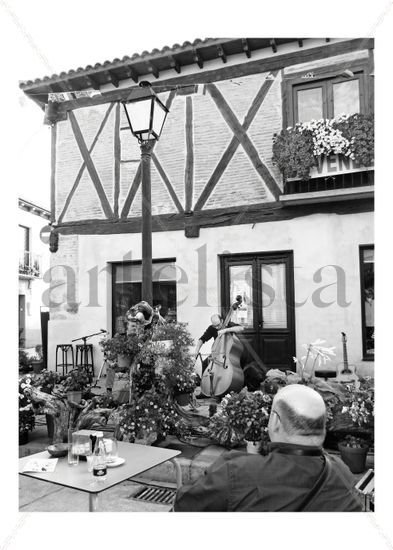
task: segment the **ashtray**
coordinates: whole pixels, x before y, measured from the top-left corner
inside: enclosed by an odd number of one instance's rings
[[[67,455],[68,451],[68,444],[66,443],[56,443],[58,444],[54,444],[47,447],[47,450],[51,456],[57,458],[62,457]]]

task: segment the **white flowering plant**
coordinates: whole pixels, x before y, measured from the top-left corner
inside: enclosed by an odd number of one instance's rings
[[[312,378],[314,375],[316,364],[319,366],[324,365],[329,361],[331,361],[331,357],[336,355],[334,351],[335,347],[327,347],[322,345],[327,341],[318,338],[318,339],[311,343],[302,345],[302,347],[306,353],[299,360],[296,356],[292,358],[295,363],[297,368],[297,372],[303,381],[306,378]],[[309,359],[313,361],[309,374],[306,369]]]
[[[273,135],[273,163],[278,166],[285,179],[298,178],[305,180],[309,178],[311,168],[318,165],[318,158],[335,154],[343,155],[353,160],[360,166],[371,166],[374,161],[374,118],[372,114],[368,115],[358,113],[351,115],[344,114],[332,119],[321,119],[295,124],[295,126],[284,129],[278,134]]]

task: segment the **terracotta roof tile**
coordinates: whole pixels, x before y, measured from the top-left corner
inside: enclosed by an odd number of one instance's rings
[[[155,48],[150,52],[145,50],[140,54],[135,52],[131,57],[127,55],[121,59],[117,58],[111,61],[107,60],[102,63],[97,63],[94,65],[88,65],[85,67],[80,67],[76,70],[70,70],[66,72],[62,72],[59,74],[55,74],[41,78],[37,78],[33,80],[27,80],[20,83],[21,88],[34,84],[38,84],[61,78],[65,78],[68,76],[73,76],[86,71],[99,69],[123,62],[134,61],[138,59],[142,60],[146,57],[151,56],[157,56],[165,54],[170,51],[188,48],[191,47],[195,47],[202,44],[206,44],[217,39],[207,38],[202,40],[198,38],[192,42],[186,41],[181,45],[177,43],[170,47],[167,45],[160,49]]]

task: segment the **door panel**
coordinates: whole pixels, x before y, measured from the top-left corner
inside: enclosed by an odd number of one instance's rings
[[[294,285],[293,280],[293,252],[270,252],[268,253],[230,255],[221,257],[222,297],[223,315],[229,310],[230,305],[234,303],[238,295],[242,296],[244,302],[238,310],[232,314],[231,320],[245,327],[241,335],[245,348],[242,360],[242,367],[251,362],[256,362],[264,372],[271,368],[279,368],[285,370],[294,370],[293,355],[295,355]]]

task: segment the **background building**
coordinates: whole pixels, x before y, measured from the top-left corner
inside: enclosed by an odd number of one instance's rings
[[[97,96],[74,99],[71,95],[47,109],[47,120],[52,120],[52,185],[51,216],[59,234],[59,250],[51,256],[51,301],[49,328],[49,365],[54,364],[55,345],[106,328],[113,333],[118,320],[141,294],[141,177],[139,148],[129,129],[121,103],[140,80],[149,79],[170,113],[152,156],[153,257],[154,301],[162,305],[162,312],[175,311],[178,320],[187,322],[194,337],[198,338],[209,323],[212,312],[226,312],[237,295],[243,295],[243,308],[237,313],[249,344],[246,362],[254,359],[252,349],[268,368],[294,368],[292,356],[303,356],[302,344],[321,338],[337,350],[337,363],[342,360],[341,331],[347,334],[349,360],[364,374],[373,374],[373,243],[373,166],[359,167],[338,157],[324,160],[313,172],[310,181],[285,181],[272,160],[273,135],[294,123],[346,114],[373,112],[373,39],[231,39],[209,39],[169,47],[22,84],[22,90],[44,108],[49,93],[88,89],[101,92]],[[95,345],[96,364],[101,352]]]
[[[43,298],[44,292],[48,290],[49,286],[43,279],[44,273],[50,269],[50,254],[48,245],[41,238],[41,230],[47,225],[50,218],[50,211],[24,199],[19,198],[18,224],[19,238],[19,294],[18,298],[19,316],[19,335],[22,347],[29,348],[42,344],[41,323],[41,316],[47,309],[44,305]]]

